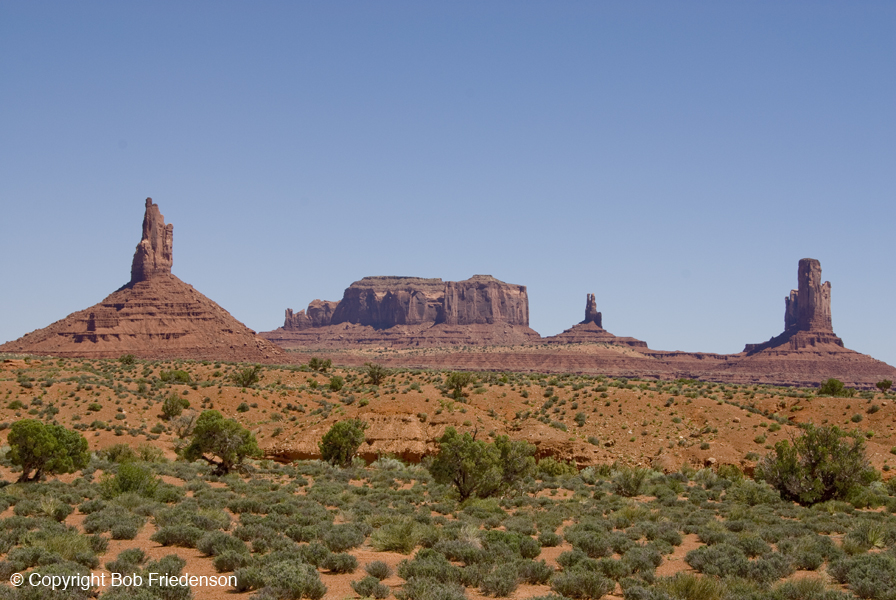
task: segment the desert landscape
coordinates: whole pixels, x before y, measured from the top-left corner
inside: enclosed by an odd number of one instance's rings
[[[896,585],[896,479],[889,476],[896,452],[894,367],[845,348],[831,327],[831,283],[822,283],[818,260],[800,260],[797,287],[786,299],[784,333],[735,355],[653,351],[643,341],[607,333],[593,295],[587,295],[584,320],[558,335],[544,339],[528,327],[527,288],[480,275],[458,282],[416,278],[370,277],[351,285],[340,302],[316,301],[299,313],[287,309],[284,328],[257,335],[212,301],[173,275],[173,228],[147,198],[141,238],[133,257],[130,281],[100,303],[0,347],[0,434],[6,442],[2,456],[2,576],[14,584],[0,589],[8,598],[220,598],[250,595],[259,599],[368,597],[431,600],[471,598],[891,598]]]
[[[896,165],[896,4],[884,2],[507,2],[165,2],[15,2],[0,2],[0,133],[0,600],[896,600],[896,280],[893,276]]]

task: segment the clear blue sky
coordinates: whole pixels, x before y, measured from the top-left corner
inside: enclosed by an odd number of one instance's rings
[[[281,326],[285,307],[302,308],[315,298],[338,300],[349,283],[368,275],[409,275],[458,280],[480,273],[529,287],[531,326],[544,335],[555,334],[582,319],[586,293],[594,292],[608,331],[646,340],[652,348],[737,352],[748,342],[763,342],[783,329],[784,298],[795,284],[799,258],[816,257],[833,286],[833,327],[849,347],[896,365],[896,251],[896,2],[18,2],[0,1],[0,341],[10,340],[93,304],[127,282],[146,197],[152,196],[174,228],[174,272],[257,331]]]

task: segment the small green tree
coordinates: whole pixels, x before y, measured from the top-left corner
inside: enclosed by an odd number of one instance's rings
[[[231,380],[238,386],[243,387],[252,387],[260,381],[261,368],[260,364],[246,367],[235,372],[230,376]]]
[[[346,467],[350,465],[358,449],[365,440],[365,434],[368,424],[357,418],[335,423],[324,436],[319,446],[323,460],[337,466]]]
[[[842,382],[834,378],[830,378],[821,385],[817,393],[820,396],[847,397],[851,397],[855,395],[855,390],[851,388],[846,388]]]
[[[880,381],[875,384],[878,389],[883,393],[886,393],[891,387],[893,383],[892,380],[885,379],[885,380]]]
[[[44,474],[70,473],[85,467],[89,463],[88,441],[78,432],[69,430],[59,425],[47,425],[35,419],[25,419],[16,422],[11,426],[7,441],[10,447],[7,456],[13,464],[20,465],[23,470],[18,482],[38,481]]]
[[[464,396],[463,391],[465,387],[474,381],[474,377],[472,373],[466,372],[450,372],[445,379],[445,384],[448,389],[451,390],[452,394],[455,399],[460,399]]]
[[[777,443],[774,451],[765,456],[757,466],[757,476],[779,490],[783,498],[793,500],[805,505],[845,498],[852,488],[868,484],[876,478],[876,472],[871,467],[866,455],[864,438],[859,431],[846,432],[834,426],[816,427],[810,423],[806,425],[803,435],[793,440],[792,444],[785,440]]]
[[[169,421],[174,418],[181,415],[185,408],[189,408],[190,404],[189,401],[173,392],[163,401],[162,410],[162,416],[164,419]]]
[[[341,376],[333,375],[330,379],[328,386],[331,391],[339,391],[343,388],[344,384],[344,380]]]
[[[389,374],[389,370],[379,364],[368,362],[365,365],[369,382],[373,385],[379,385]]]
[[[309,361],[309,366],[313,371],[318,372],[325,373],[332,365],[332,360],[328,359],[324,360],[317,357],[312,357]]]
[[[525,442],[515,442],[504,436],[498,437],[493,445],[476,439],[468,433],[460,434],[450,426],[439,440],[439,453],[430,460],[428,467],[435,480],[440,483],[453,485],[462,501],[474,496],[487,497],[501,493],[511,488],[534,469],[534,459],[535,447]]]
[[[197,418],[190,443],[181,453],[189,461],[201,459],[214,466],[216,474],[226,474],[248,457],[259,456],[261,453],[254,435],[235,420],[225,418],[216,410],[206,410]]]

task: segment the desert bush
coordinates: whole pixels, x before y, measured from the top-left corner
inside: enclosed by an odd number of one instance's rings
[[[351,586],[354,592],[363,598],[374,598],[380,600],[387,598],[391,593],[391,589],[387,586],[381,583],[378,578],[372,576],[368,576],[358,581],[352,581]]]
[[[560,477],[576,475],[578,471],[575,465],[570,463],[560,461],[548,456],[537,462],[537,472],[540,477]]]
[[[547,583],[555,570],[543,560],[539,561],[531,560],[523,560],[516,563],[519,579],[527,584],[536,585],[543,585]]]
[[[340,574],[349,573],[353,573],[357,568],[358,563],[356,558],[350,554],[346,553],[332,553],[324,560],[320,566],[331,572]]]
[[[828,566],[827,570],[839,583],[848,584],[851,590],[859,597],[876,600],[896,600],[896,559],[893,555],[880,553],[869,553],[842,559],[835,561]]]
[[[196,543],[196,548],[201,552],[207,556],[217,556],[222,554],[227,551],[245,554],[248,554],[248,549],[244,541],[237,538],[222,531],[209,531],[202,536]]]
[[[370,576],[374,577],[378,580],[384,580],[392,575],[392,569],[388,564],[382,561],[374,561],[365,565],[365,570]]]
[[[273,598],[295,599],[306,598],[313,600],[319,600],[326,594],[326,587],[322,582],[317,571],[313,566],[289,561],[267,563],[262,566],[249,566],[237,569],[235,573],[237,580],[237,591],[243,591],[255,589],[264,591],[266,589]]]
[[[577,599],[584,598],[598,599],[615,588],[615,582],[606,578],[598,572],[573,569],[554,575],[550,582],[553,591],[564,597]]]
[[[159,479],[155,477],[150,469],[133,462],[124,462],[119,465],[114,476],[106,474],[100,482],[102,496],[107,499],[112,499],[122,494],[131,492],[147,498],[154,497],[159,485]]]
[[[389,374],[389,370],[378,364],[369,362],[364,364],[369,383],[373,385],[379,385]]]
[[[623,467],[617,470],[612,479],[616,493],[622,496],[629,497],[633,497],[639,495],[647,478],[650,473],[649,469]]]
[[[456,399],[462,399],[464,395],[463,391],[465,387],[471,384],[475,379],[472,373],[466,372],[450,372],[445,379],[445,387],[452,392],[452,396]]]
[[[175,546],[191,548],[195,548],[199,541],[205,533],[204,531],[191,525],[176,525],[159,528],[149,539],[164,546]]]
[[[309,361],[308,365],[313,371],[325,373],[329,369],[332,367],[332,359],[321,359],[318,357],[312,357]]]
[[[456,583],[446,583],[436,580],[428,578],[415,578],[406,582],[402,589],[396,593],[396,597],[400,600],[466,600],[463,587]]]
[[[461,569],[451,564],[445,556],[431,549],[421,549],[412,560],[404,560],[399,563],[397,571],[398,575],[405,580],[418,579],[432,579],[444,583],[458,583],[462,580]]]
[[[553,532],[547,531],[549,532],[543,532],[537,537],[539,544],[543,547],[555,547],[562,543],[562,538],[557,534]]]
[[[161,410],[163,419],[169,421],[179,416],[183,413],[183,410],[190,407],[190,402],[177,393],[172,393],[163,401]]]
[[[251,387],[255,385],[260,381],[261,367],[260,365],[253,365],[237,370],[230,375],[230,378],[234,384],[240,387]]]
[[[865,453],[864,437],[858,432],[845,432],[836,427],[818,427],[808,424],[802,436],[794,440],[793,444],[783,441],[777,443],[774,451],[762,459],[757,466],[757,475],[779,490],[784,498],[806,505],[836,499],[845,499],[852,488],[870,483],[875,477],[875,471],[871,468]]]
[[[213,565],[217,572],[231,572],[246,566],[251,562],[251,558],[248,552],[241,552],[227,549],[213,558]]]
[[[389,520],[370,535],[370,544],[376,551],[391,551],[409,554],[418,544],[421,532],[419,526],[414,520],[408,518]]]
[[[323,437],[319,445],[323,460],[335,466],[348,467],[365,438],[364,432],[368,425],[359,419],[351,419],[335,423]]]
[[[119,553],[116,560],[108,562],[105,566],[107,570],[113,573],[126,573],[135,572],[139,566],[143,564],[147,558],[145,552],[138,548],[130,548]]]
[[[512,594],[517,588],[519,584],[519,575],[517,565],[511,562],[497,565],[493,570],[483,577],[480,587],[481,593],[488,596],[506,597]]]

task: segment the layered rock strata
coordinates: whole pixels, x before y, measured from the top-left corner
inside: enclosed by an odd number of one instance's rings
[[[130,353],[143,358],[179,358],[253,361],[270,360],[283,354],[282,350],[258,336],[217,304],[172,274],[173,254],[173,226],[166,225],[157,205],[148,198],[146,202],[142,236],[133,257],[130,282],[96,305],[74,313],[46,327],[0,346],[0,351],[90,358],[115,357]]]
[[[525,286],[507,284],[487,275],[476,275],[467,280],[452,283],[436,278],[399,277],[366,277],[350,285],[339,302],[315,300],[307,309],[296,313],[288,308],[283,328],[259,334],[284,348],[373,346],[400,347],[455,345],[519,344],[539,339],[539,335],[528,327],[528,298]]]

